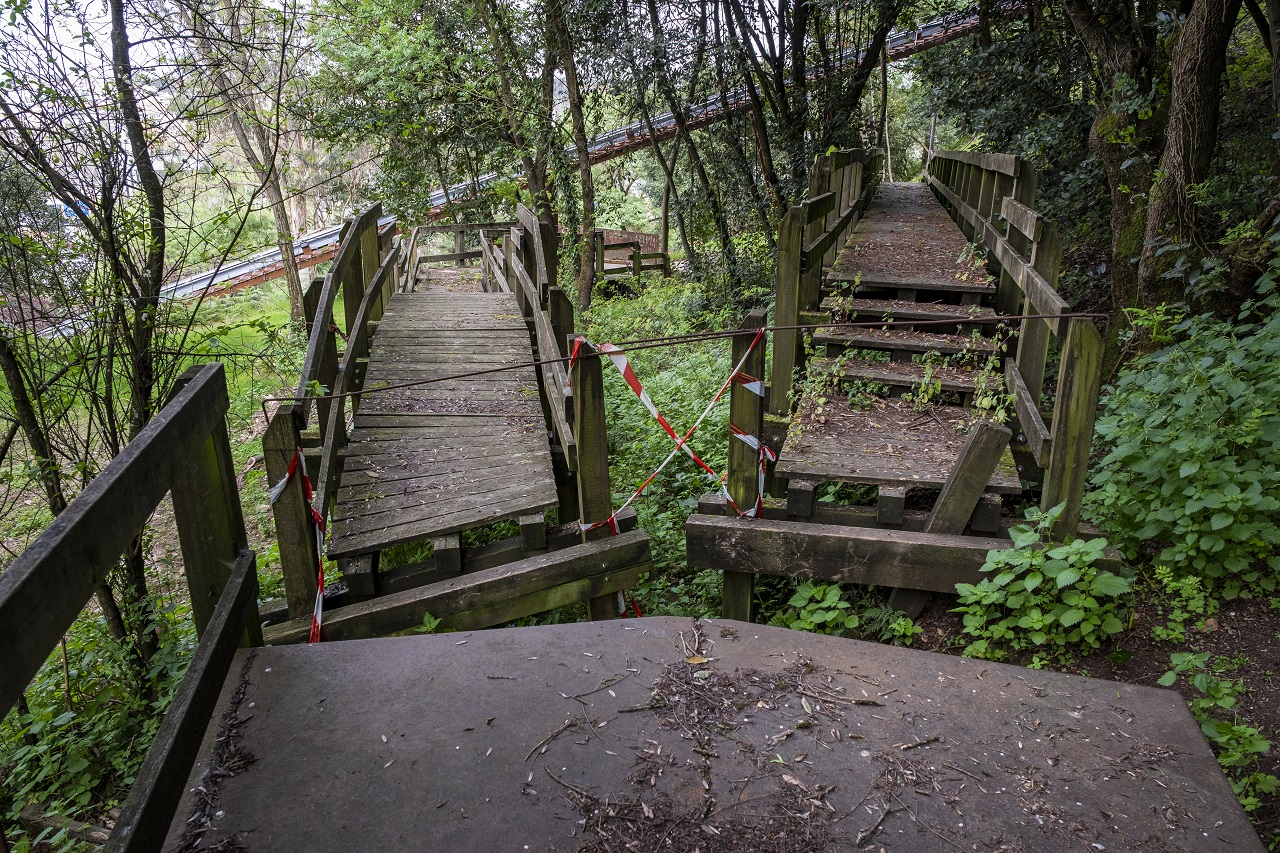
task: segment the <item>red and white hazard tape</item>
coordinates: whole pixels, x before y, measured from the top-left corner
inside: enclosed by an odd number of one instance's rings
[[[297,448],[291,460],[285,477],[278,483],[270,488],[270,500],[273,505],[277,502],[296,473],[301,472],[301,480],[305,502],[310,513],[312,525],[315,534],[318,559],[318,585],[308,642],[315,643],[320,641],[324,590],[325,590],[324,553],[325,521],[323,515],[313,507],[313,489],[305,468],[301,449]]]
[[[658,467],[632,494],[627,500],[605,520],[589,523],[580,522],[580,528],[587,532],[607,525],[615,535],[620,532],[617,516],[639,496],[677,454],[683,451],[687,455],[714,480],[732,507],[740,516],[755,517],[762,506],[762,497],[757,499],[757,506],[746,512],[741,511],[731,498],[724,484],[725,477],[719,474],[687,446],[690,439],[729,387],[735,383],[760,396],[764,395],[763,381],[742,372],[742,368],[751,353],[763,337],[764,329],[760,328],[743,356],[690,429],[681,438],[655,406],[623,352],[612,344],[600,344],[598,351],[608,356],[627,384],[666,433],[676,442],[676,446]],[[774,458],[773,452],[756,440],[753,446],[761,449],[760,496],[763,492],[765,457]],[[585,338],[579,335],[575,340],[570,359],[570,367],[576,361]]]
[[[742,511],[734,506],[740,517],[760,517],[763,511],[763,496],[768,463],[777,461],[776,453],[757,437],[746,433],[731,423],[730,428],[731,434],[741,440],[753,449],[757,450],[759,456],[757,486],[757,497],[755,505],[747,511]]]

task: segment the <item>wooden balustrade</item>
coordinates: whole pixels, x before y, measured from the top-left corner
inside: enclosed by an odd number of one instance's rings
[[[774,326],[785,327],[800,325],[805,313],[819,309],[823,265],[831,259],[861,218],[879,183],[884,152],[880,149],[839,151],[819,157],[811,174],[809,198],[787,210],[779,227]],[[765,431],[775,439],[785,434],[785,423],[792,406],[791,384],[796,369],[803,366],[803,337],[797,329],[779,328],[774,332],[769,413],[771,424]]]
[[[90,598],[95,586],[104,580],[167,493],[172,498],[199,643],[189,667],[136,778],[105,849],[112,851],[160,850],[237,645],[261,645],[255,554],[248,548],[225,423],[229,400],[221,363],[190,368],[177,382],[177,392],[135,439],[73,501],[0,577],[0,647],[5,648],[5,665],[0,668],[0,715],[8,712]]]
[[[1066,507],[1054,532],[1058,536],[1073,534],[1078,530],[1101,380],[1102,336],[1088,318],[1067,317],[1071,308],[1056,290],[1063,247],[1057,228],[1033,209],[1037,176],[1030,164],[1012,155],[932,151],[926,169],[926,181],[966,234],[986,247],[999,276],[997,306],[1001,313],[1039,316],[1021,321],[1014,356],[1005,361],[1006,389],[1013,397],[1021,434],[1035,468],[1042,469],[1041,506],[1044,510],[1065,502]],[[1051,336],[1061,342],[1057,389],[1051,417],[1046,421],[1039,407]],[[1038,472],[1024,470],[1024,480]]]

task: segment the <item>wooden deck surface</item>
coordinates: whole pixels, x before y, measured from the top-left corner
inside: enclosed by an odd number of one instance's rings
[[[853,850],[920,851],[1262,851],[1260,843],[1180,695],[1168,691],[733,621],[662,617],[240,650],[232,667],[165,847],[174,850],[184,832],[203,849],[266,851],[678,851],[782,853]]]
[[[426,268],[418,292],[395,294],[374,337],[362,401],[350,439],[327,553],[335,558],[379,551],[394,544],[435,537],[506,518],[542,511],[557,504],[550,454],[534,368],[528,367],[479,375],[467,375],[533,360],[529,335],[514,296],[481,292],[475,267]],[[461,375],[467,377],[383,392],[379,388]]]
[[[918,284],[936,283],[958,289],[995,290],[987,285],[984,274],[976,273],[972,262],[962,262],[968,241],[923,183],[883,183],[844,248],[839,252],[828,276],[829,281],[851,280],[856,274],[868,281],[882,281],[895,287],[912,287]]]

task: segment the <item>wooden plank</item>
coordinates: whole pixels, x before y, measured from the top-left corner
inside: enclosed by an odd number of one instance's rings
[[[963,532],[981,496],[1007,449],[1012,432],[1006,427],[983,420],[975,424],[933,508],[926,526],[926,533],[955,535]]]
[[[648,537],[641,529],[531,557],[482,571],[465,574],[453,579],[329,611],[324,615],[325,640],[341,640],[377,636],[407,629],[419,624],[425,612],[440,617],[472,610],[487,603],[508,600],[527,595],[534,590],[546,590],[587,577],[649,566],[650,548]],[[287,621],[266,631],[267,642],[275,644],[304,642],[309,630],[309,620]]]
[[[815,507],[814,514],[808,521],[815,524],[859,527],[883,530],[905,530],[923,534],[928,513],[917,510],[905,510],[900,524],[887,524],[879,521],[877,507],[840,505],[820,502]],[[732,512],[722,495],[704,495],[698,501],[697,512],[706,515],[734,517],[736,513]],[[795,521],[787,515],[785,499],[765,498],[763,518],[775,521]],[[1008,540],[1008,529],[1022,521],[1001,518],[995,535]],[[982,532],[970,528],[975,533]]]
[[[455,574],[462,573],[462,556],[461,539],[459,534],[454,533],[441,537],[435,538],[432,543],[435,562],[437,567],[443,572]]]
[[[536,513],[522,515],[517,519],[520,530],[520,537],[523,551],[527,554],[531,552],[547,549],[547,528],[543,514]]]
[[[985,534],[989,535],[998,533],[1001,528],[1003,504],[999,496],[989,493],[984,493],[981,498],[970,519],[970,530],[976,534]]]
[[[1022,433],[1038,465],[1042,468],[1046,466],[1051,452],[1053,438],[1044,422],[1034,398],[1030,394],[1014,359],[1005,359],[1006,388],[1013,397]]]
[[[1079,525],[1082,499],[1088,476],[1088,464],[1101,380],[1103,340],[1091,320],[1072,317],[1064,344],[1052,422],[1053,440],[1043,486],[1041,508],[1047,510],[1065,501],[1066,507],[1053,532],[1056,538],[1075,534]]]
[[[983,576],[980,571],[989,550],[1010,547],[1009,540],[963,536],[946,536],[897,530],[882,530],[791,521],[747,520],[694,514],[685,524],[688,566],[692,567],[755,572],[781,576],[953,593],[956,583],[978,583]]]
[[[237,558],[207,627],[132,786],[104,850],[113,853],[131,853],[161,849],[217,703],[240,637],[246,628],[245,617],[251,612],[256,614],[257,584],[255,554],[245,550]]]
[[[1001,201],[1001,216],[1015,229],[1033,242],[1039,241],[1044,223],[1044,217],[1034,210],[1011,197],[1006,196]]]
[[[164,496],[182,459],[200,445],[227,411],[228,400],[222,364],[216,363],[203,366],[194,379],[142,430],[0,576],[0,647],[5,650],[5,665],[0,668],[0,714],[7,713],[94,592]]]
[[[411,492],[390,496],[375,496],[367,500],[345,502],[334,515],[333,528],[335,535],[347,536],[362,531],[387,529],[461,511],[470,508],[482,509],[486,505],[499,506],[535,496],[543,497],[550,485],[539,477],[519,482],[496,476],[491,479],[474,485],[465,483],[424,493]]]

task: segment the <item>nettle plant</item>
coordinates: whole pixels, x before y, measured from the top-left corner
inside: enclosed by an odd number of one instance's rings
[[[1057,546],[1050,541],[1050,532],[1065,504],[1048,511],[1028,510],[1029,525],[1019,525],[1010,530],[1014,547],[990,551],[981,570],[991,575],[976,584],[957,584],[960,607],[953,611],[963,614],[964,633],[975,638],[964,650],[964,655],[999,661],[1014,653],[1033,652],[1032,666],[1037,668],[1053,659],[1068,660],[1076,650],[1097,650],[1105,638],[1121,632],[1122,597],[1131,591],[1131,581],[1095,565],[1108,545],[1106,539],[1070,539]]]
[[[857,628],[860,622],[859,615],[852,611],[852,605],[843,598],[843,591],[838,584],[821,584],[806,579],[787,603],[787,609],[775,615],[770,624],[822,634],[841,635],[846,631]]]
[[[1258,282],[1263,301],[1246,307],[1235,324],[1200,315],[1185,320],[1170,329],[1149,329],[1175,342],[1163,349],[1134,360],[1106,400],[1096,430],[1099,445],[1106,453],[1093,479],[1094,490],[1087,496],[1086,510],[1131,558],[1153,544],[1162,549],[1153,562],[1171,568],[1175,578],[1202,577],[1208,590],[1231,598],[1247,589],[1274,592],[1280,564],[1280,473],[1280,302],[1273,291],[1280,264],[1273,262],[1270,272]],[[1133,317],[1140,329],[1168,320],[1163,312]]]

